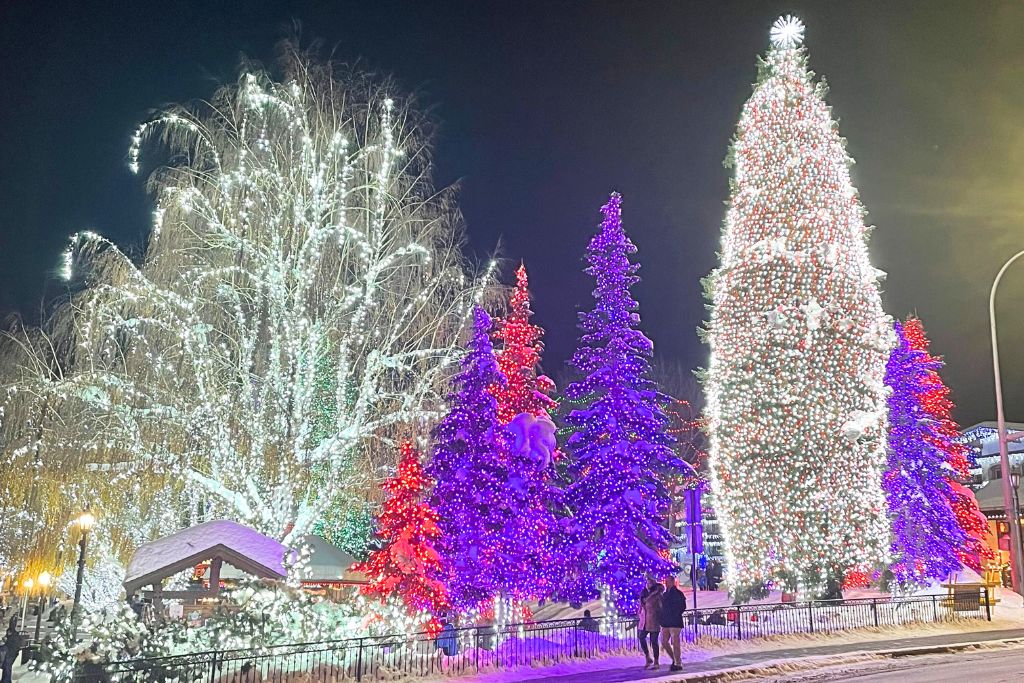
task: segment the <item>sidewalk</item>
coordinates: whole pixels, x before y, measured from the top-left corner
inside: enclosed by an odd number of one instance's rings
[[[908,656],[942,651],[950,647],[1018,639],[1024,642],[1024,628],[1006,630],[978,631],[920,637],[897,638],[885,640],[766,650],[716,656],[702,661],[686,662],[682,672],[669,672],[662,657],[662,670],[645,672],[638,654],[636,666],[546,677],[542,680],[556,683],[622,683],[651,680],[666,681],[714,681],[715,674],[730,670],[753,668],[770,663],[777,664],[782,660],[804,660],[812,658],[847,655]],[[510,672],[501,677],[502,683],[512,683],[517,680],[537,680],[534,676],[525,676],[521,679]]]

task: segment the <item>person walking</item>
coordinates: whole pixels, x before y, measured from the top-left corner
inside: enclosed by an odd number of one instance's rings
[[[660,667],[659,638],[659,632],[661,628],[660,618],[662,606],[663,587],[652,577],[647,578],[647,587],[643,589],[640,596],[639,619],[637,628],[640,645],[645,657],[646,663],[644,668],[656,670]]]
[[[707,573],[708,589],[713,591],[718,589],[718,587],[722,580],[722,564],[717,560],[713,560],[708,569]]]
[[[674,672],[682,670],[681,661],[681,646],[680,637],[684,622],[684,616],[687,606],[685,594],[677,588],[674,576],[666,576],[665,581],[665,589],[661,602],[660,621],[661,631],[660,635],[662,649],[671,656],[672,664],[669,670]]]
[[[16,618],[12,618],[9,624],[4,641],[3,655],[0,659],[0,669],[2,669],[2,674],[0,674],[0,683],[12,683],[13,679],[13,666],[24,645],[23,640],[17,628]]]

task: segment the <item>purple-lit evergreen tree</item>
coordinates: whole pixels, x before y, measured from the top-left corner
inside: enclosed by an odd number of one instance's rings
[[[563,420],[573,432],[567,441],[569,460],[564,500],[570,515],[564,526],[572,566],[563,589],[563,597],[576,604],[606,591],[620,605],[637,597],[647,574],[662,576],[678,570],[666,556],[672,539],[664,525],[671,504],[664,480],[688,468],[673,452],[666,428],[668,420],[661,407],[665,401],[648,377],[654,345],[639,329],[638,305],[629,290],[640,279],[635,275],[640,266],[630,263],[629,255],[637,251],[621,226],[621,196],[614,192],[602,210],[605,219],[587,248],[588,273],[597,280],[594,310],[579,315],[580,343],[570,363],[583,379],[566,387],[566,402],[575,407]]]
[[[961,568],[961,553],[972,544],[961,527],[949,502],[951,495],[946,453],[935,445],[938,425],[922,401],[931,388],[931,376],[942,364],[925,353],[913,348],[904,332],[903,325],[898,321],[894,323],[898,343],[891,352],[886,368],[885,383],[892,390],[889,399],[888,465],[882,481],[893,529],[891,574],[894,582],[901,585],[925,583],[932,579],[946,579],[950,573]]]
[[[551,582],[549,575],[555,565],[546,548],[546,540],[555,521],[546,501],[546,487],[542,472],[546,463],[516,441],[511,431],[498,423],[497,403],[489,388],[505,385],[490,342],[491,319],[479,306],[474,312],[474,332],[449,399],[450,411],[435,430],[433,456],[426,472],[436,481],[431,506],[438,512],[441,535],[437,548],[441,556],[441,579],[447,586],[453,607],[460,611],[489,609],[496,597],[512,602],[543,596]]]

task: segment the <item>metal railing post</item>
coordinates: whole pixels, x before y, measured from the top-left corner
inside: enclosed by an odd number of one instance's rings
[[[215,683],[217,675],[218,662],[219,658],[219,653],[216,649],[212,654],[210,668],[209,683]]]
[[[938,617],[937,606],[936,596],[933,594],[931,598],[933,606],[933,621],[937,622],[939,621]]]
[[[872,598],[872,608],[874,625],[876,628],[879,627],[879,622],[877,598]]]
[[[361,637],[358,642],[358,648],[356,670],[356,682],[361,681],[362,675],[363,644],[363,640]]]
[[[982,590],[985,607],[986,617],[986,621],[992,621],[992,616],[991,603],[989,597],[989,588],[983,585]]]
[[[736,609],[737,640],[742,640],[742,606],[738,605],[737,604]]]
[[[808,601],[807,606],[808,604],[808,610],[809,630],[812,634],[814,631],[813,604],[812,601]]]

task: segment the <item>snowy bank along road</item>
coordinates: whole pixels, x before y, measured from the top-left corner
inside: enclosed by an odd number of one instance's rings
[[[924,655],[840,665],[803,673],[762,678],[758,680],[780,683],[891,683],[960,683],[967,681],[974,683],[1019,683],[1024,680],[1024,643],[1007,646],[986,646],[970,651],[930,655]]]

